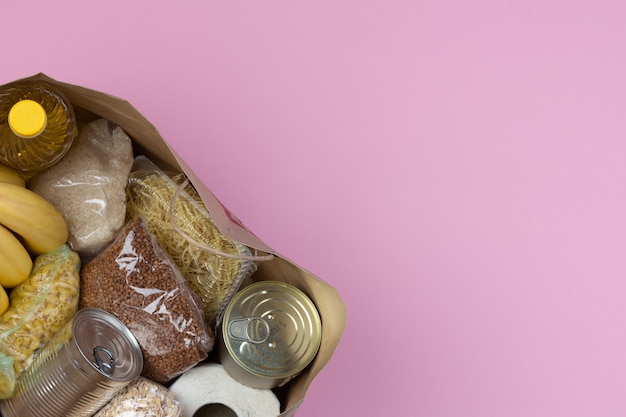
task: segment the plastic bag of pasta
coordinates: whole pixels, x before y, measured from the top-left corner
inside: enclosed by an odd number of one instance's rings
[[[141,215],[144,219],[150,232],[156,236],[164,249],[181,272],[191,290],[201,299],[207,325],[214,327],[225,306],[240,286],[241,282],[256,270],[256,260],[264,258],[252,254],[249,248],[224,236],[215,225],[211,216],[192,186],[183,189],[184,175],[170,177],[144,156],[137,156],[132,167],[127,187],[127,212],[129,217]]]
[[[144,361],[142,376],[164,384],[206,358],[214,343],[214,333],[205,326],[202,311],[178,270],[161,248],[156,238],[148,232],[142,219],[138,217],[124,226],[114,241],[94,258],[85,264],[80,271],[80,308],[91,307],[106,310],[121,320],[133,334],[139,343]]]
[[[0,318],[0,398],[5,399],[10,397],[15,387],[15,381],[30,365],[37,350],[42,347],[73,318],[77,311],[79,296],[79,279],[80,260],[79,255],[70,249],[68,245],[64,245],[52,251],[35,258],[31,274],[26,280],[11,291],[9,308]]]
[[[177,417],[181,416],[181,407],[179,403],[169,391],[162,385],[145,378],[141,377],[136,380],[125,387],[94,415],[94,417]]]

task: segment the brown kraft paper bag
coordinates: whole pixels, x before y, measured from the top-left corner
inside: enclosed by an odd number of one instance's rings
[[[260,262],[257,270],[253,276],[254,281],[267,280],[283,281],[300,289],[313,301],[321,317],[322,325],[322,336],[321,345],[315,358],[307,368],[281,388],[279,397],[281,401],[281,417],[294,416],[296,410],[305,398],[307,390],[319,373],[330,360],[339,342],[346,323],[346,312],[344,303],[336,290],[320,279],[272,249],[257,237],[220,203],[216,197],[184,161],[161,136],[155,127],[127,101],[102,92],[56,80],[42,73],[22,79],[46,81],[62,90],[71,102],[79,118],[95,119],[99,117],[107,119],[121,126],[132,139],[136,154],[144,154],[164,170],[183,172],[197,190],[220,231],[227,237],[256,250],[275,255],[271,261]],[[9,80],[4,83],[14,82]]]

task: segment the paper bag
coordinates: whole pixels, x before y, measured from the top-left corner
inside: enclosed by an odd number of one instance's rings
[[[305,398],[307,390],[318,374],[330,360],[339,342],[346,323],[346,312],[344,303],[335,289],[317,277],[281,255],[258,238],[239,221],[236,216],[227,210],[186,163],[165,141],[154,126],[127,101],[95,90],[55,80],[44,74],[40,73],[23,79],[45,81],[54,85],[65,93],[75,109],[78,118],[86,119],[105,118],[121,126],[132,139],[136,154],[144,154],[164,170],[184,172],[200,195],[219,229],[227,237],[257,250],[276,255],[271,261],[261,262],[257,271],[253,276],[254,280],[276,280],[286,282],[297,287],[312,299],[322,319],[322,341],[317,355],[309,366],[280,390],[281,412],[280,417],[287,417],[295,415],[295,411]]]

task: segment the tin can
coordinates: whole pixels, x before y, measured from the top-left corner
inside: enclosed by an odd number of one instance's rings
[[[140,375],[143,367],[143,359],[139,344],[128,328],[114,316],[102,310],[92,308],[80,309],[72,320],[44,346],[28,369],[17,381],[13,397],[0,403],[0,411],[3,417],[87,417],[92,415],[112,398],[120,390]]]
[[[233,378],[246,385],[256,388],[274,388],[284,384],[303,370],[314,358],[318,352],[321,340],[321,318],[312,300],[300,290],[292,285],[276,281],[260,281],[244,288],[236,294],[225,309],[219,329],[219,357],[223,366]]]

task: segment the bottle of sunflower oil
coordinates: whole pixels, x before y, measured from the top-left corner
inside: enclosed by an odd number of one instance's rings
[[[72,106],[63,93],[50,84],[40,81],[18,81],[5,86],[0,89],[0,162],[22,172],[27,178],[59,161],[69,149],[76,135],[76,118]]]

